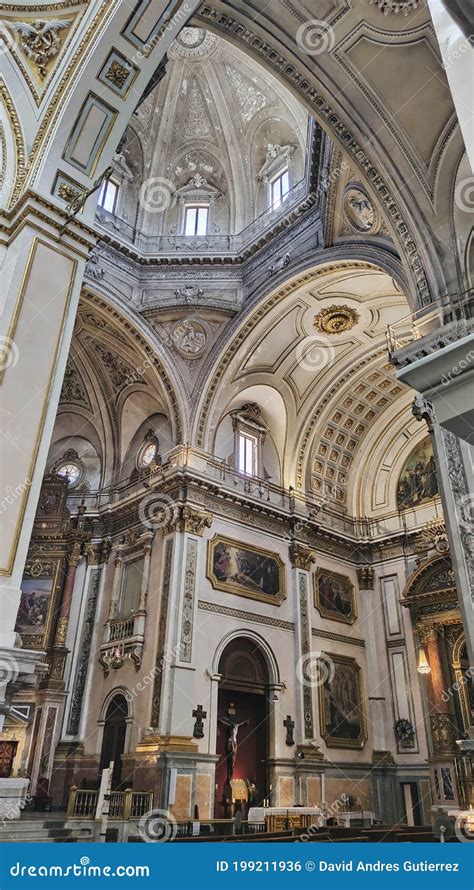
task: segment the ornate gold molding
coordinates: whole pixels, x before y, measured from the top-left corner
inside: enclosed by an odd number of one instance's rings
[[[321,310],[315,317],[314,322],[316,329],[325,334],[331,335],[338,334],[351,330],[358,322],[360,318],[359,313],[354,309],[346,305],[336,305],[334,304]]]

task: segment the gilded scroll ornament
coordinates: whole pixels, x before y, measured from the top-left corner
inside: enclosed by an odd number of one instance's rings
[[[47,20],[37,19],[32,22],[13,22],[12,27],[20,34],[20,45],[25,55],[36,64],[40,77],[44,79],[47,75],[47,66],[50,61],[57,56],[61,45],[60,31],[72,25],[73,19],[59,20]]]

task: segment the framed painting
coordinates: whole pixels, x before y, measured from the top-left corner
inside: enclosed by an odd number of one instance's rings
[[[279,555],[268,551],[221,536],[217,535],[208,543],[207,576],[213,587],[233,594],[279,605],[286,596],[285,564]]]
[[[413,449],[402,467],[397,486],[397,506],[399,510],[410,508],[428,502],[437,496],[439,492],[437,473],[430,436],[427,436]]]
[[[313,576],[314,602],[322,617],[352,625],[357,616],[355,588],[348,577],[333,572],[320,569]]]
[[[367,738],[365,706],[361,670],[355,659],[349,657],[332,655],[325,653],[322,657],[324,664],[324,681],[319,686],[321,733],[328,747],[355,748],[363,748]]]
[[[61,568],[62,560],[58,558],[43,563],[39,559],[27,563],[21,585],[21,596],[16,623],[16,631],[21,635],[24,648],[46,648],[50,643],[49,637],[53,618],[55,605],[61,584]]]

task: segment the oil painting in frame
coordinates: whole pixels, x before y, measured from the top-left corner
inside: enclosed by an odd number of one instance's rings
[[[60,556],[46,561],[36,560],[27,563],[21,585],[21,598],[16,623],[16,631],[21,635],[23,646],[27,648],[47,648],[50,643],[49,638],[62,578],[61,570],[62,560]]]
[[[285,564],[278,554],[216,534],[208,543],[207,576],[214,588],[240,596],[279,605],[286,596]]]
[[[313,576],[314,603],[322,617],[352,625],[357,616],[355,587],[348,577],[325,569],[318,569]]]
[[[325,653],[322,657],[321,683],[319,687],[319,697],[321,733],[328,747],[353,748],[362,749],[367,739],[365,704],[361,669],[356,660],[350,657]]]

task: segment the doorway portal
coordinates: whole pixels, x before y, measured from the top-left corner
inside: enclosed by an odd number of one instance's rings
[[[225,818],[240,810],[246,814],[249,805],[258,805],[268,794],[267,762],[269,754],[269,735],[268,731],[269,703],[268,698],[269,686],[268,671],[264,657],[257,644],[246,638],[239,638],[230,642],[220,658],[218,671],[222,678],[219,685],[216,753],[220,757],[216,766],[216,789],[215,810],[216,818]],[[241,789],[246,789],[248,798],[242,803],[238,795],[245,792]]]
[[[112,783],[112,789],[117,790],[120,786],[122,774],[122,756],[124,752],[126,731],[126,720],[128,716],[128,707],[125,698],[122,694],[117,694],[110,703],[106,713],[100,761],[100,771],[108,767],[113,760]]]

